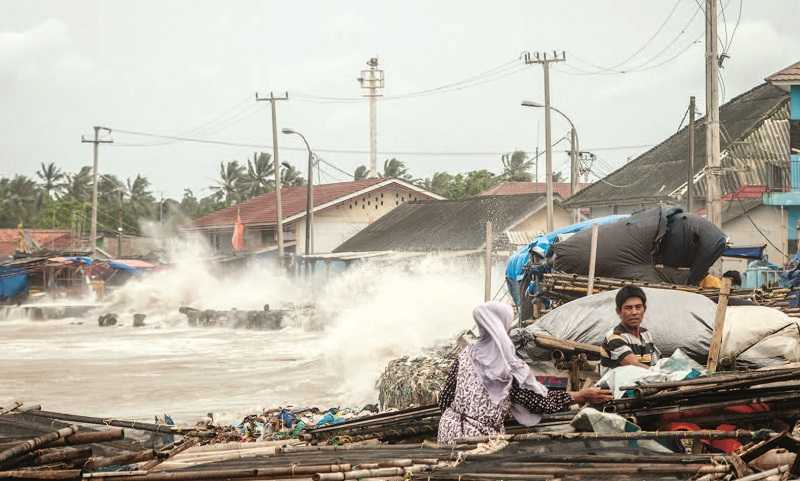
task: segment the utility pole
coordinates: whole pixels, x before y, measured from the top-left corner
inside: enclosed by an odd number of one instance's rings
[[[553,184],[553,175],[551,133],[551,111],[550,100],[549,69],[551,63],[561,62],[566,60],[564,51],[561,53],[561,57],[554,51],[552,57],[548,57],[548,53],[535,52],[533,58],[529,52],[525,52],[524,57],[525,64],[540,64],[543,66],[544,78],[544,94],[545,122],[546,184],[547,224],[548,232],[552,232],[554,229]]]
[[[717,25],[717,0],[706,0],[706,6],[705,10],[706,20],[705,45],[706,49],[706,115],[706,168],[707,196],[706,203],[707,219],[721,229],[722,220],[721,215],[721,202],[720,175],[721,171],[720,150],[720,136],[718,92]]]
[[[695,150],[694,151],[695,143],[695,116],[696,112],[695,101],[695,96],[690,96],[689,109],[688,115],[689,119],[688,132],[689,130],[688,141],[689,145],[688,160],[687,185],[687,199],[686,203],[688,212],[692,213],[694,208],[693,193],[694,164]]]
[[[535,150],[535,163],[534,170],[535,168],[534,175],[534,182],[538,184],[539,178],[538,174],[539,166],[539,150],[538,145]]]
[[[92,213],[90,234],[91,254],[93,257],[96,253],[97,245],[97,224],[98,190],[98,146],[102,143],[113,143],[112,139],[102,140],[98,137],[101,129],[110,133],[110,129],[98,126],[94,126],[94,139],[87,139],[83,136],[80,138],[82,143],[93,143],[93,177],[92,200]]]
[[[282,208],[282,195],[281,190],[282,186],[280,169],[281,165],[279,161],[278,138],[276,102],[289,99],[288,92],[285,92],[283,97],[276,97],[271,90],[269,97],[260,97],[256,92],[256,101],[269,101],[271,106],[273,146],[273,161],[275,178],[276,206],[276,212],[277,222],[276,220],[278,254],[279,262],[282,265],[284,254],[283,217]]]
[[[575,128],[571,126],[570,135],[571,144],[570,153],[570,196],[575,195],[578,190],[578,170],[578,154],[579,150],[577,133]],[[579,213],[580,209],[576,208],[572,210],[572,222],[576,224],[579,220]]]
[[[361,77],[357,78],[362,88],[367,90],[363,95],[369,98],[369,115],[370,125],[369,129],[370,145],[370,149],[368,171],[368,178],[373,178],[377,177],[377,105],[377,98],[382,95],[378,90],[384,88],[384,71],[378,68],[379,62],[377,57],[372,57],[367,62],[368,69],[361,71]]]
[[[122,258],[122,244],[123,222],[123,193],[121,190],[119,193],[118,220],[118,224],[117,253],[117,258]]]

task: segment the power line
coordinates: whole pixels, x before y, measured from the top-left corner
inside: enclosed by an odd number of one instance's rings
[[[199,138],[122,129],[110,128],[116,133],[147,137],[178,140],[176,141],[240,147],[271,149],[272,144],[265,144],[238,142]],[[410,156],[493,156],[505,154],[507,151],[422,151],[387,150],[377,152],[381,155]],[[369,150],[322,148],[315,148],[314,152],[338,154],[353,154],[364,155],[369,154]],[[632,150],[651,147],[652,144],[605,146],[589,148],[587,150],[597,151],[610,150]],[[301,147],[285,147],[281,146],[279,150],[298,151],[306,151]]]

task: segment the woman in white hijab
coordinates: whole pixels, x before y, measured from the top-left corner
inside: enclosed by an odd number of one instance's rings
[[[439,405],[442,411],[439,427],[438,440],[440,444],[451,444],[458,438],[499,434],[504,433],[504,422],[510,413],[522,425],[531,426],[539,422],[542,414],[556,412],[567,409],[571,404],[588,402],[597,403],[608,401],[611,397],[609,392],[596,388],[588,388],[577,392],[551,391],[537,381],[527,364],[516,355],[515,348],[508,334],[514,316],[511,306],[497,302],[489,302],[477,306],[472,313],[479,330],[479,340],[462,350],[452,367],[440,396]]]

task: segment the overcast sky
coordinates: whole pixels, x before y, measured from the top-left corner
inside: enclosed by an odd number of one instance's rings
[[[81,134],[90,135],[93,126],[252,144],[271,144],[269,102],[254,102],[254,92],[288,91],[292,100],[279,104],[279,127],[292,127],[304,133],[314,148],[359,151],[354,153],[322,152],[323,158],[348,172],[368,160],[368,107],[362,100],[331,104],[308,100],[312,96],[350,98],[361,95],[356,79],[369,57],[378,56],[386,75],[385,101],[378,103],[378,161],[393,156],[405,161],[416,177],[428,176],[435,171],[500,170],[499,152],[543,146],[543,112],[519,107],[521,99],[543,99],[542,67],[515,61],[523,50],[566,50],[567,62],[554,67],[551,79],[552,102],[575,120],[583,149],[594,150],[600,158],[596,171],[608,172],[645,148],[610,148],[658,143],[677,130],[690,95],[697,95],[699,110],[704,111],[703,15],[694,0],[619,0],[490,2],[464,1],[305,1],[24,1],[0,0],[0,175],[34,174],[40,162],[54,162],[71,172],[91,163],[91,145],[80,143]],[[720,0],[726,6],[727,36],[721,21],[720,36],[731,48],[723,71],[726,100],[749,89],[775,71],[800,60],[800,3],[796,0],[743,0],[741,21],[731,40],[740,4],[737,0]],[[112,136],[117,145],[101,147],[101,172],[125,177],[145,174],[165,196],[178,196],[186,187],[206,196],[222,161],[246,159],[257,148],[167,141],[116,132]],[[387,98],[474,78],[473,82],[391,101]],[[280,159],[302,165],[304,152],[283,149]],[[554,141],[566,133],[569,125],[554,116]],[[566,153],[559,151],[553,156],[556,169],[568,172]],[[301,148],[300,139],[281,135],[280,147]],[[328,166],[323,182],[345,177]]]

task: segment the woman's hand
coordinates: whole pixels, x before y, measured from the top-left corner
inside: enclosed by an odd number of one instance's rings
[[[590,404],[604,404],[612,399],[611,391],[599,388],[589,387],[576,392],[572,392],[570,393],[575,402],[581,404],[589,403]]]

